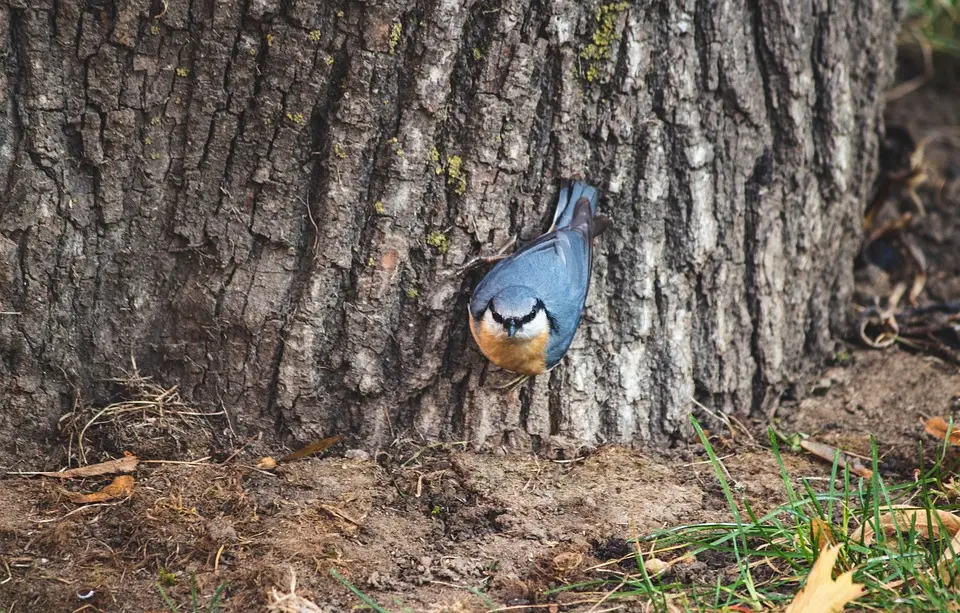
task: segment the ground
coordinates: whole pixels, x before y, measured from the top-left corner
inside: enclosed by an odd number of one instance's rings
[[[566,459],[475,454],[455,442],[428,445],[406,440],[372,457],[339,444],[315,456],[290,460],[269,471],[254,466],[267,450],[256,441],[202,459],[218,440],[205,421],[179,408],[171,394],[166,413],[121,405],[90,421],[102,408],[89,408],[64,421],[64,436],[51,447],[51,459],[82,452],[91,463],[129,451],[141,458],[132,496],[83,507],[67,500],[64,491],[96,491],[112,477],[63,482],[51,477],[10,475],[0,478],[0,611],[258,611],[348,611],[364,605],[363,597],[390,611],[558,611],[647,610],[643,593],[611,598],[623,575],[646,576],[634,560],[633,538],[680,526],[731,525],[730,494],[758,517],[792,500],[787,485],[821,491],[831,486],[831,464],[792,446],[797,434],[861,455],[869,467],[875,440],[880,475],[889,483],[909,483],[937,450],[937,440],[924,432],[924,419],[955,414],[960,396],[957,364],[900,344],[881,350],[864,348],[852,337],[804,399],[784,398],[771,423],[781,435],[782,461],[772,449],[765,420],[740,418],[705,434],[719,458],[712,462],[696,435],[671,449],[603,447]],[[957,300],[960,289],[960,187],[948,182],[939,201],[921,192],[928,210],[911,234],[927,258],[929,280],[920,303]],[[953,86],[925,87],[890,104],[888,122],[917,132],[960,123],[960,103]],[[734,556],[706,551],[677,564],[665,576],[678,583],[721,584],[738,574]],[[960,162],[960,150],[947,143],[930,149],[928,158],[948,180]],[[141,395],[156,400],[164,390],[138,384]],[[26,471],[43,468],[19,465],[5,470]],[[302,601],[291,598],[291,581]],[[864,284],[861,296],[878,290]],[[791,595],[764,592],[782,600]],[[944,463],[956,460],[948,449]]]
[[[289,461],[272,472],[256,469],[257,453],[243,453],[224,463],[144,464],[137,470],[134,496],[121,502],[79,507],[63,498],[62,489],[92,490],[110,478],[61,485],[58,479],[17,477],[0,480],[0,602],[6,611],[74,611],[88,602],[77,597],[95,589],[96,607],[106,611],[166,611],[158,582],[171,601],[190,611],[191,573],[196,573],[196,590],[202,605],[223,585],[223,611],[260,611],[296,577],[298,593],[327,611],[347,611],[362,602],[328,571],[335,569],[345,580],[390,611],[479,611],[535,603],[583,601],[562,610],[588,610],[602,596],[592,591],[550,595],[551,588],[606,576],[630,568],[631,560],[604,566],[631,554],[630,538],[671,526],[731,521],[727,500],[701,447],[692,443],[670,451],[603,447],[581,459],[555,460],[475,454],[453,444],[423,448],[411,443],[372,459],[334,447],[328,457]],[[855,351],[849,360],[824,372],[823,391],[784,411],[778,427],[868,455],[873,434],[882,453],[881,470],[894,479],[909,478],[917,441],[936,442],[923,433],[921,416],[950,413],[958,381],[956,369],[931,358],[893,349],[885,351]],[[710,437],[736,490],[761,514],[786,500],[785,486],[761,428],[749,423]],[[824,483],[832,466],[804,453],[784,453],[784,466],[796,482]],[[682,572],[709,577],[727,570],[709,559],[696,561]]]

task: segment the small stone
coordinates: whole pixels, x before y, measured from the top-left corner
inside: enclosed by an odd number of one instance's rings
[[[585,507],[596,509],[598,505],[594,498],[588,496],[583,498],[582,502]]]
[[[833,386],[834,382],[831,378],[827,377],[828,378],[823,378],[815,384],[812,390],[812,395],[818,396],[822,396],[826,394],[830,389]]]
[[[348,459],[364,461],[368,461],[371,459],[370,455],[367,451],[360,449],[351,449],[344,452],[344,457]]]

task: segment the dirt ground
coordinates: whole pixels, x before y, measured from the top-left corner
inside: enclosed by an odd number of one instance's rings
[[[546,594],[551,587],[600,577],[612,567],[598,565],[630,554],[630,537],[674,525],[731,520],[727,503],[701,447],[693,442],[674,450],[602,448],[583,457],[565,460],[477,455],[452,444],[423,447],[408,441],[373,457],[335,445],[325,455],[288,462],[271,472],[253,467],[264,451],[254,443],[235,454],[227,451],[201,462],[185,463],[208,453],[211,440],[183,437],[184,427],[157,428],[156,418],[145,431],[130,430],[132,421],[88,432],[88,452],[113,457],[128,449],[144,460],[161,458],[182,463],[141,463],[131,498],[81,507],[69,501],[63,491],[94,491],[110,481],[110,477],[66,482],[43,477],[0,476],[0,612],[168,611],[158,583],[181,612],[191,609],[191,577],[194,573],[201,611],[220,588],[223,611],[295,610],[350,611],[363,603],[329,572],[331,568],[389,611],[487,611],[493,605],[517,611],[588,611],[599,598],[586,593]],[[836,359],[807,398],[783,402],[774,420],[784,434],[803,433],[816,440],[868,456],[873,435],[881,455],[881,471],[887,479],[910,479],[922,453],[937,443],[923,432],[922,419],[935,415],[960,417],[960,378],[956,364],[899,346],[879,351],[851,345]],[[948,181],[940,201],[921,191],[928,210],[911,233],[927,258],[929,281],[920,303],[960,299],[960,183],[950,182],[960,171],[960,147],[947,143],[932,147],[928,157]],[[714,431],[712,439],[736,489],[759,512],[785,502],[785,492],[762,423],[743,420],[744,427]],[[952,86],[923,88],[892,103],[887,121],[916,133],[960,124],[960,99]],[[786,467],[794,479],[826,480],[831,466],[807,454],[785,452]],[[709,581],[724,570],[724,563],[702,559],[683,572]],[[297,594],[317,604],[319,609],[281,607],[295,577]],[[644,610],[641,602],[617,602],[627,610]],[[32,470],[20,465],[3,470]]]
[[[223,611],[262,611],[297,578],[297,592],[327,611],[347,611],[362,603],[328,573],[331,568],[390,611],[487,611],[490,603],[469,590],[480,590],[499,607],[590,599],[588,594],[546,597],[549,587],[604,576],[598,564],[630,554],[627,538],[669,526],[731,520],[728,505],[702,450],[693,444],[669,454],[608,447],[574,461],[554,461],[533,457],[501,457],[464,452],[454,445],[420,448],[410,445],[370,460],[334,447],[330,457],[285,462],[273,474],[253,468],[257,453],[245,453],[225,464],[143,464],[137,471],[134,495],[126,501],[79,507],[65,499],[62,489],[93,491],[110,478],[61,485],[58,480],[19,477],[0,480],[0,607],[6,611],[74,611],[89,603],[104,611],[166,611],[156,583],[165,582],[170,599],[190,611],[190,574],[195,573],[202,604],[224,585]],[[826,371],[817,394],[783,410],[778,427],[869,455],[871,433],[883,453],[882,472],[891,478],[908,478],[916,460],[916,441],[935,442],[922,433],[921,416],[950,414],[958,387],[957,369],[935,359],[895,350],[854,352],[849,360]],[[786,500],[777,465],[756,428],[757,441],[739,429],[712,438],[736,488],[760,513]],[[786,466],[793,478],[828,478],[829,465],[806,455],[786,453]],[[687,571],[708,578],[723,570],[699,561]],[[78,598],[92,589],[97,593],[89,601]],[[591,603],[562,610],[589,610]]]

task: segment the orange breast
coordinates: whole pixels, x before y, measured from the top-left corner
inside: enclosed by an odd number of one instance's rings
[[[499,367],[515,373],[527,375],[536,375],[545,372],[546,347],[549,335],[547,331],[537,337],[530,339],[511,339],[493,334],[487,333],[481,323],[477,322],[470,313],[469,318],[472,335],[483,353],[489,360]]]

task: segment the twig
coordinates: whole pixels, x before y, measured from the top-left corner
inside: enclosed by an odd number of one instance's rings
[[[81,506],[68,512],[63,516],[56,518],[35,520],[37,524],[56,522],[61,521],[74,514],[96,507],[108,507],[117,506],[130,500],[133,496],[127,496],[126,498],[114,502],[106,503],[94,503]]]
[[[318,505],[321,509],[334,516],[344,520],[358,527],[362,527],[362,523],[359,521],[351,517],[342,511],[331,505],[324,503],[320,503]]]
[[[211,456],[206,456],[195,460],[185,461],[163,460],[141,460],[141,463],[158,464],[187,465],[199,465],[211,459]]]

